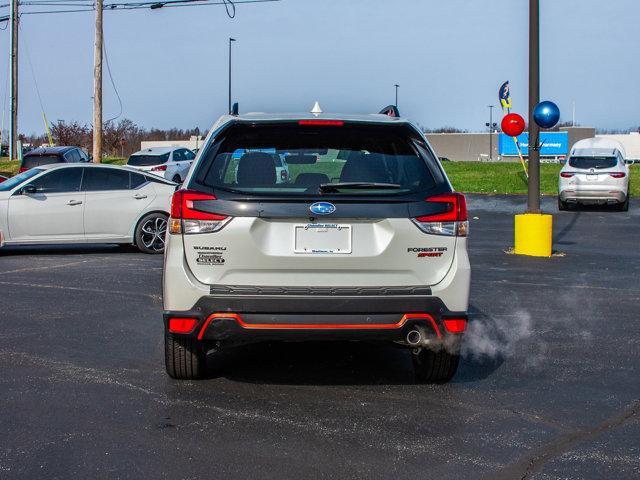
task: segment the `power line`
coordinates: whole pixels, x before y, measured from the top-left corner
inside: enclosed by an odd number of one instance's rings
[[[268,3],[278,2],[282,0],[172,0],[160,1],[134,2],[114,2],[104,4],[103,10],[154,9],[184,7],[216,5],[224,5],[226,10],[230,18],[235,18],[236,5],[241,4]],[[29,11],[21,12],[21,15],[28,14],[67,13],[73,13],[79,11],[91,11],[95,10],[95,4],[86,0],[28,0],[19,4],[22,6],[47,6],[51,7],[68,6],[86,7],[86,9],[77,9]],[[0,8],[5,8],[10,6],[10,4],[0,4]],[[4,21],[5,17],[0,17],[0,21]]]
[[[115,120],[121,116],[123,112],[123,105],[122,101],[115,84],[112,74],[108,57],[106,43],[103,36],[103,48],[108,74],[113,88],[119,103],[119,107],[120,111],[119,111],[118,115],[105,121],[105,123]]]
[[[41,109],[43,120],[50,145],[53,145],[53,141],[44,107],[35,72],[32,62],[31,57],[30,50],[27,42],[25,37],[23,37],[24,44],[28,62],[31,72],[37,96]],[[21,23],[18,28],[22,29]]]

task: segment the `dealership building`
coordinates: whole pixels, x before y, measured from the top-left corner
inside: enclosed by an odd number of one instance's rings
[[[427,138],[439,156],[448,158],[453,161],[517,161],[519,156],[513,138],[499,132],[491,133],[426,133]],[[594,127],[562,127],[557,131],[540,133],[541,150],[541,159],[551,161],[562,160],[567,156],[571,148],[577,141],[588,138],[599,137],[615,139],[624,145],[629,159],[640,159],[640,134],[636,132],[628,134],[604,135],[597,135]],[[518,137],[518,143],[524,156],[528,156],[528,133],[526,132]]]

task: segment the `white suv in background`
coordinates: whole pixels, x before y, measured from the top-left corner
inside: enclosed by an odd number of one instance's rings
[[[133,153],[127,161],[127,165],[136,169],[163,177],[168,180],[178,183],[182,183],[186,177],[196,155],[189,149],[178,147],[152,147]]]
[[[629,167],[626,163],[624,147],[618,142],[614,140],[598,138],[580,140],[574,145],[566,162],[559,175],[559,185],[558,206],[559,210],[567,210],[570,205],[583,204],[598,204],[611,205],[620,211],[627,211],[629,206]]]
[[[248,114],[223,117],[214,128],[182,188],[174,193],[167,237],[163,282],[166,371],[172,378],[193,379],[205,374],[207,352],[213,364],[217,351],[240,344],[269,340],[355,340],[393,343],[410,350],[418,380],[444,383],[456,373],[462,334],[466,327],[470,277],[466,235],[468,230],[465,197],[453,190],[437,158],[419,128],[403,119],[382,114],[353,116]],[[287,178],[278,173],[274,152],[288,163]]]

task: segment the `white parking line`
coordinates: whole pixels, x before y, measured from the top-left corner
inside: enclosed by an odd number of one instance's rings
[[[83,260],[79,261],[53,265],[37,267],[32,267],[12,270],[0,272],[0,275],[15,273],[28,272],[32,271],[45,270],[57,268],[61,268],[69,266],[73,266],[93,262],[100,260],[98,259],[93,259],[89,260]]]
[[[155,302],[162,303],[162,296],[153,294],[142,293],[127,291],[118,291],[98,289],[76,287],[60,285],[24,283],[20,282],[6,282],[0,281],[0,285],[19,286],[23,287],[56,289],[88,292],[93,293],[98,293],[110,295],[116,295],[139,296],[150,298]]]

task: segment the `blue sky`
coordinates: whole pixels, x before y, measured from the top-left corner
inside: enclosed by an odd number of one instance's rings
[[[283,0],[278,3],[238,5],[236,19],[229,19],[221,6],[105,12],[105,38],[113,74],[124,105],[124,116],[145,127],[208,127],[227,107],[227,37],[232,36],[238,40],[234,45],[234,98],[240,102],[241,111],[307,111],[317,99],[325,112],[372,112],[394,101],[394,83],[400,83],[399,106],[402,114],[428,127],[454,126],[471,130],[483,129],[489,104],[497,104],[497,88],[502,81],[510,80],[515,110],[526,116],[528,0]],[[542,0],[541,97],[558,102],[565,120],[571,119],[571,104],[575,100],[578,123],[603,128],[623,128],[640,125],[640,64],[638,60],[640,0]],[[26,15],[22,17],[20,131],[42,132],[41,114],[26,54],[28,48],[49,120],[64,119],[90,123],[92,116],[93,12],[53,15]],[[0,32],[0,89],[3,97],[10,37],[8,29]],[[105,68],[105,118],[117,115],[119,108]]]

